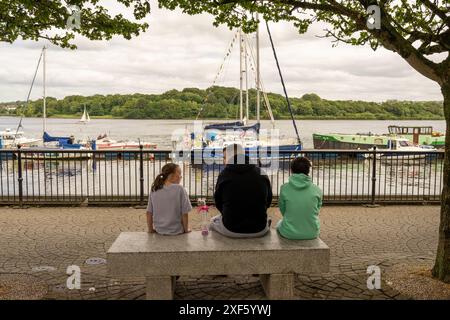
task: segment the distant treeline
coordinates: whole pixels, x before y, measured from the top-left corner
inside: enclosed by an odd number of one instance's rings
[[[239,117],[239,90],[235,88],[214,86],[205,90],[194,88],[187,88],[181,91],[171,90],[161,94],[103,95],[85,96],[68,96],[63,99],[47,98],[47,117],[80,117],[85,106],[91,117],[103,117],[137,119],[194,119],[201,110],[200,118],[221,119],[235,119]],[[300,98],[290,98],[295,117],[299,119],[377,119],[381,120],[398,119],[443,119],[443,107],[442,102],[432,101],[420,102],[389,100],[381,103],[361,101],[326,100],[313,93],[304,95]],[[27,106],[23,101],[0,103],[0,113],[4,115],[23,115],[29,117],[42,117],[43,100],[31,101]],[[269,92],[268,96],[275,119],[289,119],[289,112],[284,96]],[[256,90],[249,90],[250,118],[254,120],[256,111]],[[269,118],[267,110],[262,102],[261,111],[261,116],[264,120]],[[17,105],[18,109],[12,110],[11,105]]]

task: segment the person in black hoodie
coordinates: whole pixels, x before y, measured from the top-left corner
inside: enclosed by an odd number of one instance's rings
[[[266,175],[255,165],[250,163],[250,159],[246,156],[242,147],[236,143],[223,149],[225,169],[219,174],[214,195],[215,204],[221,215],[216,216],[211,219],[211,229],[229,237],[238,238],[248,238],[264,236],[269,230],[271,221],[267,219],[267,209],[270,205],[272,200],[272,193],[270,181]]]

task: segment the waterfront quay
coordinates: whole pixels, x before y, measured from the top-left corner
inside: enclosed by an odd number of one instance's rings
[[[0,283],[8,282],[11,286],[3,286],[0,298],[71,299],[145,299],[145,280],[137,278],[125,282],[108,277],[106,251],[122,231],[146,231],[145,210],[132,208],[101,208],[97,207],[79,208],[38,208],[18,209],[2,207],[0,213]],[[330,273],[321,276],[311,275],[306,276],[298,275],[295,280],[295,299],[406,299],[411,298],[394,289],[396,282],[389,279],[395,271],[405,265],[431,268],[436,251],[439,220],[439,206],[383,206],[376,208],[357,206],[326,206],[321,211],[321,238],[330,246]],[[182,277],[178,280],[175,295],[175,299],[266,299],[258,277],[247,276],[205,277]],[[381,289],[370,290],[367,286],[367,267],[374,264],[381,268]],[[68,277],[67,268],[74,265],[81,268],[81,289],[69,290],[66,285]],[[200,232],[200,215],[193,213],[189,217],[193,232]],[[280,216],[278,208],[270,208],[269,214],[276,224]],[[211,209],[210,215],[216,214],[217,210]]]

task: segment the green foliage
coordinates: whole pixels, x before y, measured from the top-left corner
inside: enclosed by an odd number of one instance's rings
[[[137,36],[148,28],[148,24],[136,22],[125,18],[122,14],[110,15],[107,8],[101,5],[98,0],[73,0],[63,1],[59,0],[45,1],[21,0],[0,1],[0,41],[12,43],[18,39],[28,39],[32,40],[47,39],[52,43],[61,47],[75,49],[76,47],[72,42],[76,34],[84,36],[91,40],[108,40],[116,35],[120,35],[127,39]],[[116,0],[115,2],[132,9],[134,18],[141,21],[150,12],[150,0]],[[73,13],[73,6],[77,6],[80,10],[80,25],[72,29],[67,29],[67,22]]]
[[[228,119],[237,119],[239,114],[239,89],[215,86],[204,90],[193,88],[185,89],[181,91],[171,90],[159,95],[134,94],[130,95],[96,95],[87,97],[79,96],[69,96],[59,100],[51,97],[47,99],[47,113],[49,117],[81,117],[85,106],[91,116],[137,119],[194,119],[202,108],[201,118]],[[381,103],[358,101],[336,101],[321,99],[317,94],[306,94],[299,98],[291,98],[294,116],[299,119],[443,119],[443,110],[441,102],[416,102],[389,100]],[[41,117],[43,102],[41,98],[26,105],[21,102],[0,103],[0,113]],[[276,119],[290,119],[284,96],[269,92],[268,96],[274,115]],[[256,91],[252,89],[249,93],[250,101],[250,115],[251,119],[256,119]],[[262,103],[262,119],[269,119],[268,113]],[[10,107],[15,105],[21,106],[14,111],[6,111],[6,106]]]
[[[317,94],[311,93],[309,94],[305,94],[302,96],[302,100],[309,101],[314,102],[312,101],[316,102],[321,100],[319,96]]]

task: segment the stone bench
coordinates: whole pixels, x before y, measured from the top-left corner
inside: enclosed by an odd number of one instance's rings
[[[269,234],[261,238],[247,239],[229,239],[213,231],[205,238],[197,231],[177,236],[165,236],[143,232],[122,232],[112,245],[107,254],[109,275],[117,279],[125,279],[131,277],[146,277],[146,299],[173,299],[176,276],[235,275],[244,275],[259,274],[262,285],[266,294],[269,299],[291,299],[294,294],[294,282],[295,274],[325,273],[329,271],[329,247],[320,239],[301,241],[294,241],[281,238],[273,228]]]

